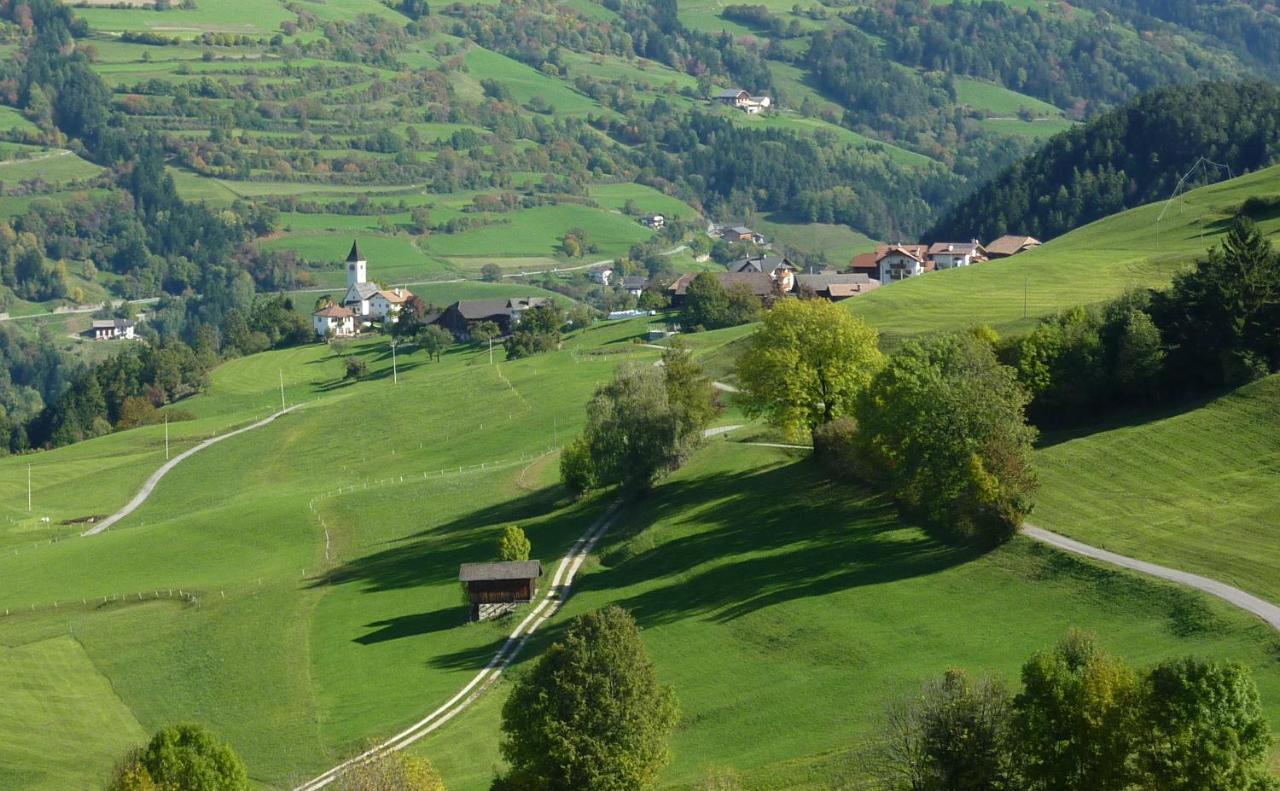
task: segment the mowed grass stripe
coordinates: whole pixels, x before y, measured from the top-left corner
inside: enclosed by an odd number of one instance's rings
[[[1274,376],[1187,411],[1052,444],[1036,453],[1043,486],[1032,522],[1105,549],[1201,574],[1236,586],[1272,602],[1280,602],[1280,438],[1280,377]]]

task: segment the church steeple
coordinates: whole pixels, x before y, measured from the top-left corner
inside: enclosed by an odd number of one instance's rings
[[[362,284],[366,282],[367,272],[367,262],[361,254],[358,245],[358,241],[354,240],[346,260],[347,276],[347,283],[348,289],[357,284]]]

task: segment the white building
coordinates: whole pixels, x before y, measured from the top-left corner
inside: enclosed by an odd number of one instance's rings
[[[372,314],[371,301],[379,290],[376,284],[367,282],[367,262],[359,251],[358,242],[354,241],[346,261],[347,289],[341,304],[350,310],[362,321],[367,321]]]
[[[939,242],[932,245],[928,251],[928,256],[933,262],[937,269],[946,269],[966,266],[986,260],[985,248],[976,240],[966,243]]]
[[[109,319],[105,320],[94,320],[90,331],[94,340],[134,339],[135,335],[135,322],[127,319]]]
[[[592,282],[605,286],[609,286],[613,273],[613,268],[606,266],[601,266],[589,270],[588,275]]]
[[[661,214],[649,214],[641,218],[641,223],[650,228],[655,229],[662,229],[665,225],[665,216]]]
[[[318,337],[349,337],[355,335],[355,312],[345,307],[337,305],[331,305],[313,313],[313,327]]]
[[[376,319],[387,320],[394,322],[398,320],[398,315],[402,307],[413,295],[409,290],[401,288],[396,288],[389,290],[379,290],[368,300],[369,308],[369,316]]]
[[[878,261],[880,281],[884,285],[917,276],[933,270],[934,264],[928,255],[928,248],[924,245],[908,244],[890,245]]]

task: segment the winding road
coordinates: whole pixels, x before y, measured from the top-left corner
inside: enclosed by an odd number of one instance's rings
[[[1088,545],[1030,524],[1024,524],[1022,532],[1030,538],[1064,551],[1191,587],[1221,599],[1262,619],[1274,629],[1280,632],[1280,607],[1227,584],[1198,575],[1139,560]]]
[[[179,464],[188,458],[214,444],[246,432],[265,426],[281,416],[296,409],[298,404],[281,410],[255,423],[205,440],[174,457],[159,468],[149,477],[138,492],[124,507],[80,534],[82,537],[100,534],[135,511],[150,497],[159,481]]]

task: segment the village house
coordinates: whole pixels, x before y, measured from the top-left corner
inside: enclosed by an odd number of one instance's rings
[[[928,255],[938,270],[967,266],[987,260],[985,248],[976,240],[967,243],[937,242],[930,246],[928,250]]]
[[[724,241],[729,243],[744,242],[749,242],[759,245],[763,245],[767,242],[764,236],[745,226],[722,226],[716,229],[716,234]]]
[[[614,271],[611,267],[605,266],[593,268],[587,272],[591,281],[606,287],[609,285]]]
[[[449,306],[434,322],[448,330],[461,341],[469,340],[472,327],[481,322],[489,321],[497,325],[502,336],[510,335],[520,321],[524,312],[549,303],[549,299],[542,297],[473,300],[464,300],[456,302]]]
[[[921,244],[898,244],[889,246],[878,260],[880,284],[884,285],[917,276],[934,270],[935,265],[928,255],[928,247]]]
[[[661,214],[649,214],[642,217],[640,221],[645,226],[656,230],[664,228],[666,223],[665,216]]]
[[[832,301],[840,301],[866,293],[879,287],[881,283],[864,273],[842,274],[831,272],[824,272],[819,274],[799,274],[795,276],[797,293],[802,294],[810,293],[814,296]]]
[[[88,334],[95,340],[106,340],[129,339],[135,338],[135,322],[128,319],[108,319],[104,320],[94,320]]]
[[[991,259],[1006,258],[1034,248],[1040,246],[1041,242],[1033,237],[1027,236],[1004,235],[985,246],[987,257]]]
[[[629,275],[622,279],[622,289],[634,297],[639,297],[649,283],[644,276],[634,275]]]
[[[782,283],[775,282],[771,274],[762,272],[717,272],[712,274],[726,290],[745,286],[751,294],[759,298],[767,304],[790,290],[791,280],[788,279]],[[676,279],[666,290],[672,307],[682,307],[689,286],[699,273],[688,273]],[[783,291],[783,286],[787,286],[787,290]]]
[[[372,318],[395,323],[398,319],[398,314],[405,303],[414,296],[408,289],[398,287],[390,290],[379,290],[369,299],[369,314]]]
[[[329,305],[313,313],[313,326],[317,336],[321,338],[350,337],[356,335],[356,314],[349,308],[339,305]]]
[[[716,101],[743,111],[748,114],[757,114],[771,107],[773,101],[767,96],[752,97],[746,90],[734,88],[720,91],[715,97]]]
[[[458,578],[465,588],[470,611],[470,620],[477,621],[495,618],[513,611],[517,605],[530,603],[537,594],[537,583],[543,572],[542,565],[539,560],[461,564]]]
[[[789,293],[794,288],[797,269],[787,257],[777,256],[757,256],[745,258],[729,264],[728,269],[729,273],[764,273],[770,275],[771,279],[778,285],[778,290],[783,293]]]

